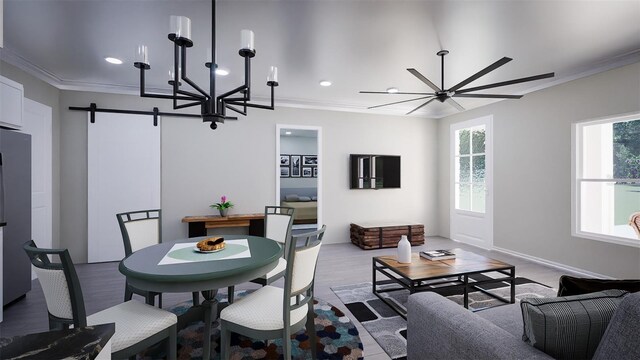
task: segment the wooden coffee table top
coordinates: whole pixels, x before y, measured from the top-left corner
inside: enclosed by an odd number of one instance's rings
[[[378,262],[382,263],[398,274],[410,280],[423,280],[427,279],[461,275],[480,271],[483,272],[494,270],[504,270],[515,266],[468,251],[458,248],[449,250],[456,254],[456,258],[448,260],[438,260],[434,261],[425,259],[420,256],[418,252],[412,252],[412,261],[410,264],[398,263],[396,256],[384,256],[374,257]]]

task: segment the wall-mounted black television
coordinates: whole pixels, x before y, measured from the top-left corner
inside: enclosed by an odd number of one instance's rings
[[[377,189],[400,188],[401,184],[401,160],[400,156],[388,155],[356,154],[350,154],[350,189]]]

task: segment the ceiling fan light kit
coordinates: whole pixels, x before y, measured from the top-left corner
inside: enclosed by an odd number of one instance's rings
[[[441,87],[439,87],[428,79],[417,70],[413,68],[407,68],[409,72],[431,88],[435,92],[393,92],[389,91],[391,88],[386,91],[360,91],[360,93],[369,94],[417,95],[424,95],[420,97],[368,107],[370,109],[421,100],[428,100],[407,113],[409,115],[436,100],[449,104],[459,111],[466,110],[452,98],[454,97],[469,98],[515,99],[519,99],[523,95],[483,94],[468,94],[468,92],[532,81],[553,77],[553,72],[496,83],[471,88],[463,89],[463,87],[514,59],[504,57],[447,90],[444,84],[444,67],[445,63],[444,58],[450,52],[447,50],[440,50],[435,54],[441,57]]]
[[[217,123],[222,123],[226,120],[236,120],[237,117],[227,116],[227,109],[246,116],[248,107],[274,110],[274,88],[279,85],[277,79],[277,67],[271,67],[267,81],[271,93],[270,106],[251,103],[251,58],[255,57],[256,53],[254,45],[254,33],[250,30],[241,30],[241,47],[238,54],[244,58],[245,65],[244,84],[239,86],[216,97],[215,79],[217,67],[210,59],[204,64],[209,70],[209,92],[207,93],[188,77],[187,66],[187,49],[193,46],[191,38],[191,22],[188,17],[171,15],[170,20],[170,32],[168,38],[174,45],[174,54],[173,69],[169,72],[172,95],[146,93],[145,88],[145,72],[151,69],[147,46],[143,45],[138,46],[134,66],[140,70],[140,97],[168,99],[173,101],[173,109],[179,109],[197,106],[201,106],[201,116],[204,122],[210,122],[211,129],[217,129]],[[216,59],[215,12],[215,0],[212,0],[212,24],[211,47],[211,59]],[[181,88],[183,81],[193,89],[188,91]]]

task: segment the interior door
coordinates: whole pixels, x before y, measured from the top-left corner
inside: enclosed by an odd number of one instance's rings
[[[282,206],[289,206],[297,210],[294,218],[293,231],[303,232],[322,227],[323,222],[322,217],[322,196],[323,192],[322,181],[323,168],[322,145],[322,128],[317,126],[290,125],[276,124],[276,159],[275,164],[276,174],[276,195],[275,204]]]
[[[117,213],[139,210],[154,209],[160,208],[160,126],[153,126],[152,117],[143,115],[96,113],[96,122],[88,124],[88,262],[120,261],[124,256],[124,245],[116,217]]]
[[[488,116],[451,125],[450,132],[451,186],[450,237],[454,240],[489,249],[493,247],[493,207],[492,184],[493,151],[492,144],[492,117]]]
[[[21,131],[31,135],[32,158],[31,162],[32,166],[31,178],[32,184],[31,188],[32,194],[32,237],[38,246],[44,248],[52,248],[52,165],[52,108],[26,98],[24,102],[23,125]]]

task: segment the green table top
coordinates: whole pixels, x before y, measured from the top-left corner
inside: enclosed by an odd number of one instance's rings
[[[119,267],[119,271],[126,276],[129,282],[137,280],[146,282],[169,283],[206,281],[237,276],[243,273],[251,273],[270,264],[275,264],[282,255],[283,251],[282,246],[276,241],[262,237],[246,235],[222,235],[226,240],[241,239],[247,239],[251,256],[246,258],[192,262],[176,264],[158,265],[160,261],[176,243],[199,242],[207,237],[192,238],[171,242],[167,242],[151,246],[137,251],[121,261]]]

